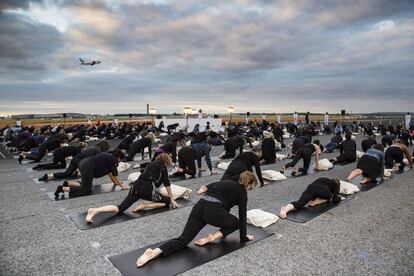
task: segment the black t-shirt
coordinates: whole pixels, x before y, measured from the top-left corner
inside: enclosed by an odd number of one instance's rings
[[[102,152],[100,148],[96,147],[88,147],[80,153],[75,156],[72,160],[71,162],[77,166],[78,166],[80,161],[85,158],[89,157],[94,156],[101,153]]]
[[[139,185],[140,181],[144,181],[151,182],[158,188],[162,183],[166,187],[171,185],[168,176],[168,172],[164,162],[160,161],[159,159],[148,164],[145,169],[143,173],[139,176],[138,180],[133,183],[134,189],[138,189],[139,188],[135,185]]]
[[[98,178],[106,175],[110,173],[112,173],[113,176],[117,176],[118,174],[117,168],[118,164],[117,158],[114,155],[106,153],[102,153],[92,157],[91,157],[95,165],[94,178]]]
[[[59,147],[60,147],[60,146],[63,141],[61,139],[57,138],[52,138],[48,139],[45,143],[47,150],[50,151],[55,149]]]
[[[58,148],[54,151],[54,155],[57,156],[61,156],[66,157],[71,156],[75,156],[81,152],[81,149],[77,146],[67,146]]]
[[[357,148],[355,141],[351,140],[346,140],[341,143],[340,148],[340,153],[342,154],[344,152],[349,152],[355,154],[356,154],[356,146]]]

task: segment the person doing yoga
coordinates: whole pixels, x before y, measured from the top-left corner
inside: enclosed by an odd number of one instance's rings
[[[388,169],[393,169],[393,171],[398,173],[402,173],[405,165],[403,161],[405,154],[405,156],[408,161],[410,169],[413,168],[413,162],[411,153],[410,153],[408,148],[405,144],[401,139],[396,139],[394,144],[393,144],[386,149],[385,154],[384,161],[385,159],[385,168]]]
[[[332,202],[336,204],[340,202],[342,199],[339,195],[340,187],[340,183],[338,179],[318,178],[308,186],[299,199],[299,200],[292,202],[281,208],[280,212],[279,217],[283,219],[286,218],[287,214],[291,211],[301,209],[307,205],[312,207],[326,202],[332,200]]]
[[[303,168],[298,168],[293,171],[292,174],[294,176],[299,172],[301,172],[305,176],[308,172],[312,156],[313,155],[315,155],[315,166],[316,170],[319,170],[319,162],[320,154],[321,154],[323,150],[323,146],[321,145],[320,144],[319,140],[315,140],[311,143],[307,144],[303,147],[299,148],[292,161],[283,166],[282,167],[280,173],[284,173],[286,169],[290,167],[294,167],[302,158],[303,160]]]
[[[205,194],[196,204],[193,208],[182,233],[179,237],[171,240],[154,249],[149,248],[138,259],[136,263],[138,268],[143,266],[150,261],[162,255],[167,256],[186,248],[187,246],[207,224],[221,228],[218,231],[196,241],[195,244],[199,246],[203,246],[225,237],[238,229],[240,233],[240,242],[243,243],[255,238],[247,234],[246,218],[247,216],[247,191],[253,189],[257,183],[255,176],[249,171],[241,172],[239,180],[224,180],[208,185],[208,190]],[[236,205],[238,206],[239,214],[238,218],[233,215],[229,212],[231,208]]]
[[[239,179],[241,173],[245,171],[253,171],[253,167],[254,165],[261,187],[264,183],[262,176],[260,165],[260,159],[262,152],[260,148],[256,147],[250,152],[244,152],[240,154],[230,163],[223,176],[221,180],[231,179],[235,180]]]
[[[68,146],[60,147],[54,150],[53,155],[53,163],[50,163],[40,164],[34,167],[33,166],[33,170],[43,170],[62,169],[66,168],[66,158],[69,157],[74,157],[80,153],[85,147],[86,149],[87,144],[83,142],[80,142],[78,146]]]
[[[364,176],[363,181],[362,179],[361,184],[365,184],[374,181],[379,177],[383,180],[384,176],[384,146],[381,144],[376,144],[370,149],[368,149],[367,153],[362,156],[358,161],[356,169],[351,172],[347,179],[348,182],[351,182],[353,178],[362,175]]]
[[[20,164],[25,159],[29,159],[34,161],[35,162],[40,162],[45,155],[47,151],[52,151],[58,148],[63,146],[63,144],[67,142],[69,138],[64,134],[60,134],[57,138],[52,138],[48,139],[38,147],[38,150],[37,154],[32,154],[28,155],[22,154],[19,156],[18,161]]]
[[[130,144],[128,151],[128,156],[125,161],[133,161],[134,158],[137,153],[141,151],[142,159],[143,161],[144,159],[145,148],[148,148],[149,157],[151,160],[152,156],[152,144],[155,140],[155,135],[152,133],[148,133],[145,137],[134,142]]]
[[[236,154],[236,150],[239,149],[240,155],[243,151],[243,148],[246,142],[246,140],[240,136],[235,136],[230,138],[229,138],[225,141],[224,145],[225,149],[225,154],[221,156],[222,159],[233,158],[234,158]]]
[[[46,181],[56,179],[65,179],[76,178],[78,174],[78,170],[80,161],[88,157],[94,156],[103,152],[107,152],[110,147],[107,141],[102,141],[94,146],[86,148],[82,152],[78,154],[73,158],[64,172],[58,172],[50,174],[45,174],[37,180],[42,181]]]
[[[119,206],[109,205],[97,208],[90,208],[85,219],[88,223],[92,223],[95,216],[100,213],[108,213],[121,214],[133,204],[140,199],[150,201],[150,203],[140,203],[132,212],[137,212],[149,208],[162,208],[168,206],[174,208],[181,207],[175,201],[171,189],[171,184],[168,178],[167,166],[171,166],[172,162],[171,158],[166,152],[157,156],[155,161],[152,162],[147,165],[144,172],[140,175],[138,179],[132,183],[132,186],[127,196]],[[162,183],[165,187],[169,196],[167,197],[158,192]]]
[[[340,155],[337,157],[330,160],[333,164],[338,163],[351,163],[355,161],[356,159],[356,150],[357,146],[354,140],[352,140],[352,134],[348,132],[345,136],[345,141],[342,142],[339,147],[340,147]]]
[[[118,186],[122,189],[127,189],[127,185],[126,187],[119,178],[117,168],[119,162],[124,159],[125,155],[122,151],[118,151],[113,154],[106,153],[102,153],[95,156],[89,157],[82,160],[79,164],[79,169],[81,176],[81,182],[75,181],[64,181],[63,185],[59,185],[56,190],[55,195],[55,199],[59,199],[60,194],[67,192],[71,195],[83,196],[92,194],[92,183],[94,178],[99,178],[108,175],[113,183],[113,184]]]

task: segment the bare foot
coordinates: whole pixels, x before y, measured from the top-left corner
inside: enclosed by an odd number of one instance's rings
[[[148,248],[144,253],[144,254],[139,257],[136,263],[137,267],[141,267],[147,263],[148,262],[159,256],[161,254],[156,250],[155,250]]]
[[[280,218],[285,219],[287,216],[287,211],[285,207],[281,207],[280,213],[279,216]]]
[[[204,246],[204,245],[213,241],[213,236],[212,234],[208,234],[208,236],[200,239],[196,241],[195,242],[196,245],[200,246]]]
[[[286,170],[285,166],[282,166],[280,170],[280,173],[284,174],[285,170]]]
[[[88,211],[87,215],[85,219],[88,223],[92,223],[93,222],[93,218],[96,214],[95,210],[94,208],[90,208]]]
[[[139,204],[134,210],[131,211],[134,212],[138,212],[145,209],[145,207],[146,207],[144,203]]]
[[[369,179],[365,177],[366,178],[362,178],[364,179],[359,183],[364,184],[365,184],[369,182],[371,180]]]
[[[204,194],[208,190],[206,186],[202,186],[197,190],[196,194],[199,195]]]

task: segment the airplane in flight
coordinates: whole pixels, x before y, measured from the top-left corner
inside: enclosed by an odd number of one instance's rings
[[[81,65],[88,65],[92,66],[96,64],[100,64],[102,62],[98,60],[94,60],[90,62],[85,62],[83,59],[79,58],[79,59],[81,63]]]

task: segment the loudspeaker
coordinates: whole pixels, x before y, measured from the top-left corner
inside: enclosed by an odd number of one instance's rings
[[[341,110],[341,115],[344,115],[342,116],[346,115],[346,110]]]
[[[212,117],[216,119],[219,118],[219,115],[216,114]]]
[[[61,114],[63,115],[63,118],[67,118],[67,114],[65,113]]]

